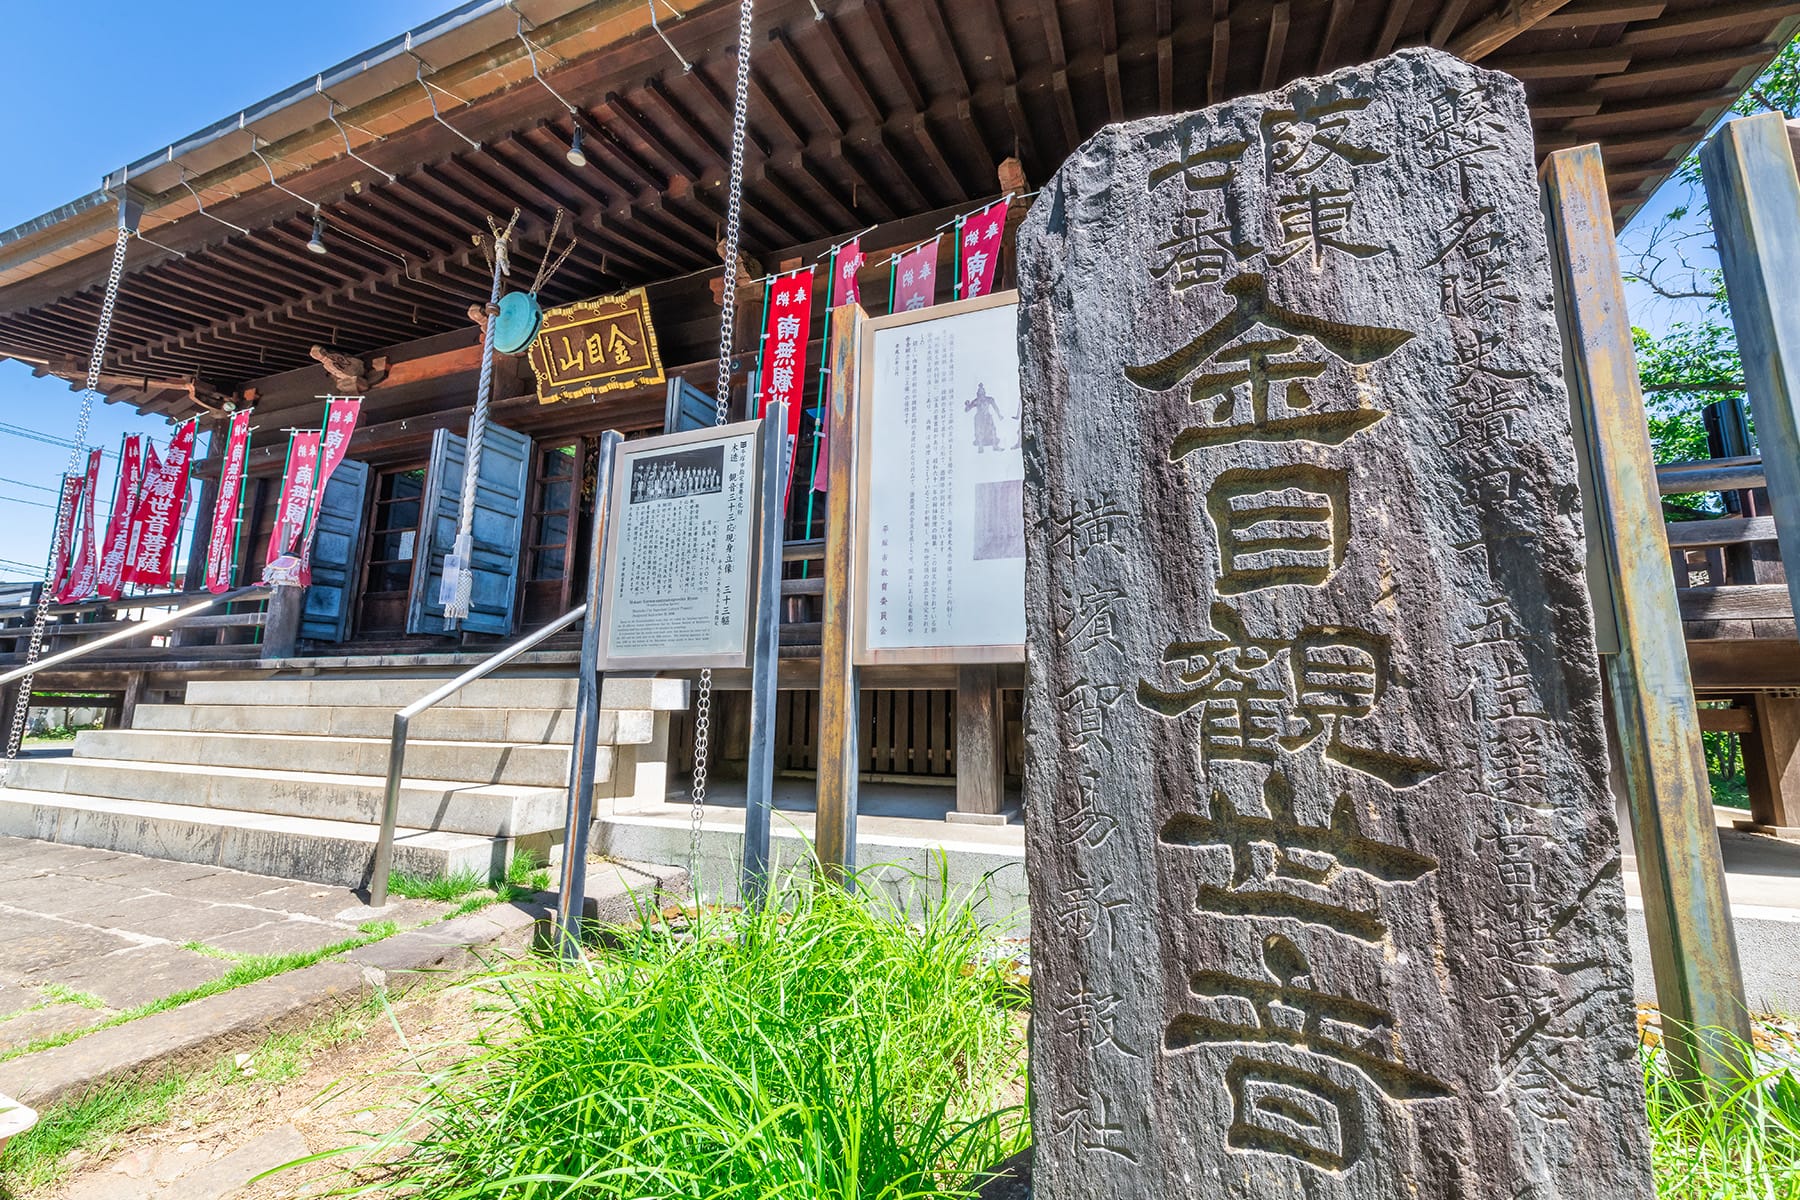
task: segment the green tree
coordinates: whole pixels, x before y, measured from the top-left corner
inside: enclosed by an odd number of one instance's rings
[[[1626,275],[1662,297],[1697,307],[1698,316],[1672,323],[1661,337],[1635,327],[1633,333],[1653,449],[1659,463],[1710,457],[1702,412],[1707,405],[1734,397],[1744,401],[1743,375],[1721,271],[1705,262],[1713,240],[1697,158],[1690,156],[1677,173],[1697,197],[1694,206],[1677,206],[1646,234],[1643,245],[1632,253]],[[1790,120],[1800,113],[1800,40],[1791,41],[1731,108],[1736,115],[1778,111]],[[1665,507],[1673,517],[1715,514],[1716,496],[1666,496]]]

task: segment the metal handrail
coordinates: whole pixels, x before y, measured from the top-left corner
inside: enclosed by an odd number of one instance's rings
[[[139,621],[126,628],[102,636],[0,675],[1,686],[82,657],[95,651],[139,636],[155,629],[174,626],[185,620],[219,604],[269,598],[273,589],[268,585],[260,583],[246,586],[211,597],[204,601]],[[138,597],[119,601],[119,607],[134,607],[141,601]],[[80,625],[69,626],[78,631]]]
[[[384,796],[381,833],[377,844],[370,885],[370,907],[380,908],[386,905],[408,728],[411,719],[447,699],[469,684],[482,678],[579,620],[586,614],[588,606],[585,602],[523,638],[509,645],[432,692],[395,713]]]

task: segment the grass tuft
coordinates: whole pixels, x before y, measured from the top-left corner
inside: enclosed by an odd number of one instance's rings
[[[404,872],[394,872],[390,877],[389,894],[406,899],[454,902],[488,887],[488,881],[473,869],[463,868],[444,876],[434,878],[414,875]]]
[[[1792,1063],[1757,1067],[1726,1090],[1699,1095],[1676,1082],[1668,1071],[1665,1050],[1654,1046],[1643,1051],[1652,1158],[1659,1196],[1665,1200],[1800,1200],[1800,1074]],[[1753,1048],[1739,1044],[1735,1049],[1743,1063],[1760,1061]],[[1713,1036],[1735,1042],[1729,1033],[1719,1029]]]
[[[536,969],[487,977],[500,1011],[467,1056],[429,1080],[419,1118],[372,1148],[377,1159],[403,1156],[371,1186],[398,1194],[540,1200],[574,1193],[598,1198],[697,1197],[720,1200],[966,1197],[982,1180],[982,1172],[1022,1146],[1028,1134],[1022,1102],[1023,1026],[1016,997],[986,952],[995,940],[960,896],[905,913],[889,899],[801,885],[785,893],[781,907],[647,915],[641,927],[621,932],[582,969]]]

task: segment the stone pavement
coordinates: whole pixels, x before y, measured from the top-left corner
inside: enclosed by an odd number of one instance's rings
[[[97,1025],[118,1014],[213,981],[229,971],[239,956],[313,952],[358,936],[360,924],[379,918],[408,929],[441,915],[449,905],[402,900],[379,912],[365,908],[357,894],[345,888],[263,877],[230,870],[24,839],[0,837],[0,1055],[41,1039]]]

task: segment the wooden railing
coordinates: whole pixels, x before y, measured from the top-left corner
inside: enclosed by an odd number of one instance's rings
[[[148,657],[190,657],[198,659],[257,656],[263,626],[267,623],[266,599],[236,601],[233,607],[241,610],[185,618],[177,628],[155,628],[107,648],[106,660],[134,661]],[[39,657],[47,657],[134,627],[139,623],[125,613],[185,607],[209,597],[207,592],[161,592],[110,600],[95,600],[51,606]],[[36,612],[34,604],[0,611],[0,667],[22,663],[26,656]],[[183,652],[170,656],[171,649]]]
[[[1767,486],[1759,455],[1663,465],[1656,470],[1661,495],[1714,492],[1733,497],[1740,515],[1667,522],[1667,534],[1685,633],[1688,640],[1795,637],[1794,615],[1778,547],[1775,519],[1767,513],[1767,499],[1757,491]]]

